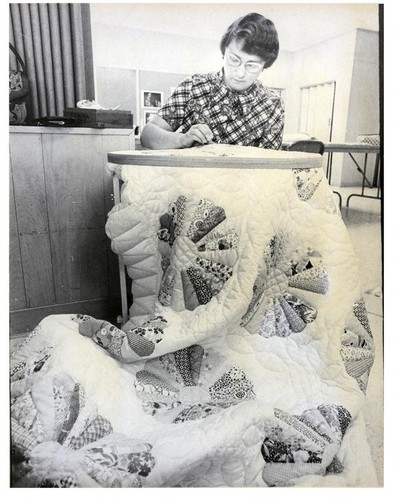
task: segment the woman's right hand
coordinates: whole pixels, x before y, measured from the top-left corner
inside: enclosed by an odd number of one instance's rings
[[[191,127],[188,132],[184,133],[173,131],[170,125],[162,118],[156,114],[154,114],[144,128],[141,135],[141,142],[142,146],[148,149],[170,149],[189,148],[195,145],[202,145],[211,142],[213,134],[207,124],[196,124]]]
[[[189,131],[182,135],[182,148],[188,148],[193,147],[194,143],[198,143],[202,145],[212,142],[213,134],[211,130],[207,124],[194,124],[189,130]]]

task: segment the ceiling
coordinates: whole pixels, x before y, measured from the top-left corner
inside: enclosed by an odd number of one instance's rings
[[[198,2],[176,3],[91,3],[92,19],[95,23],[119,25],[125,27],[210,39],[219,41],[228,26],[237,18],[250,12],[257,12],[272,20],[278,31],[282,50],[296,51],[359,28],[378,31],[378,4],[368,3],[251,3],[244,2],[237,3],[231,1],[227,3],[202,3]]]

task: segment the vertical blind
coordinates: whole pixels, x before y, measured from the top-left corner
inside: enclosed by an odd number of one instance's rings
[[[11,3],[10,7],[9,30],[9,41],[15,48],[24,61],[31,86],[31,93],[28,113],[30,119],[53,115],[63,116],[65,107],[75,107],[77,102],[82,99],[94,100],[94,79],[90,16],[90,4],[69,3],[41,3],[37,4],[19,3]],[[10,50],[10,68],[17,69],[15,58]]]
[[[317,138],[323,142],[327,142],[331,141],[332,135],[336,83],[332,81],[301,88],[301,104],[299,130]]]

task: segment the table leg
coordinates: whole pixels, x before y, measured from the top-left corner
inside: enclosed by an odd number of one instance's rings
[[[328,183],[331,184],[332,168],[332,159],[333,153],[331,152],[328,153],[327,168],[327,173]]]
[[[364,162],[363,175],[362,190],[361,195],[364,196],[365,190],[365,181],[367,180],[366,176],[366,172],[367,164],[368,154],[365,154]],[[368,181],[367,181],[369,185],[370,189],[372,187]]]
[[[121,300],[121,304],[122,310],[121,315],[119,315],[117,319],[117,323],[123,325],[128,321],[128,307],[127,290],[127,286],[126,273],[125,266],[120,255],[118,255],[118,259],[120,282]],[[114,204],[116,205],[121,202],[120,195],[120,181],[114,173],[113,178]]]
[[[363,178],[363,186],[364,184],[364,180],[368,185],[368,187],[372,188],[372,186],[370,182],[368,180],[366,176],[366,168],[364,168],[364,170],[361,169],[351,152],[348,153],[351,158],[356,166],[357,170],[362,174]],[[365,156],[367,158],[368,153],[366,153]]]
[[[332,170],[333,158],[333,152],[328,152],[327,167],[326,175],[328,180],[328,184],[331,185]],[[339,199],[339,207],[341,210],[342,206],[342,197],[340,193],[336,191],[333,191],[334,194],[338,195]]]
[[[348,208],[349,206],[349,202],[352,197],[361,197],[373,199],[380,199],[380,181],[378,187],[377,194],[378,195],[374,196],[365,195],[365,183],[366,181],[371,189],[372,187],[370,183],[369,183],[367,178],[366,175],[367,161],[368,153],[366,153],[365,156],[364,162],[364,166],[362,171],[358,166],[358,168],[361,172],[363,176],[363,178],[362,189],[361,194],[352,194],[348,196],[346,203],[346,207]],[[356,163],[354,159],[353,157],[353,161]],[[379,167],[379,163],[375,163],[378,165]],[[349,152],[350,156],[352,155]],[[378,158],[379,154],[377,154]],[[380,171],[379,174],[380,176]]]
[[[380,186],[378,185],[379,179],[379,169],[380,155],[378,154],[376,154],[375,164],[374,168],[373,185],[375,188],[377,185],[378,189]]]
[[[333,194],[334,192],[337,196],[338,194],[339,200],[339,207],[341,210],[342,206],[342,197],[340,193],[336,191],[333,191]]]

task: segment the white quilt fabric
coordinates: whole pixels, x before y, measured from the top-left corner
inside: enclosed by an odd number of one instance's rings
[[[131,276],[133,301],[128,322],[121,330],[103,321],[77,314],[46,317],[11,360],[13,479],[15,486],[131,487],[308,486],[376,486],[376,477],[367,443],[362,412],[368,376],[374,357],[373,339],[359,285],[357,263],[334,197],[321,168],[291,169],[190,168],[190,160],[187,167],[110,166],[123,182],[122,200],[109,214],[106,231]]]

